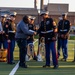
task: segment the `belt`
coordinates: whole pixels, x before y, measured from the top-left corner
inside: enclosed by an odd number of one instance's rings
[[[52,30],[47,31],[43,32],[45,31],[41,31],[41,33],[49,33],[54,31]]]
[[[66,29],[64,30],[60,30],[61,32],[66,31],[68,30]]]

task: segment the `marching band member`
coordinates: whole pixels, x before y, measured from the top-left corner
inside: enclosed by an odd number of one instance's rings
[[[62,16],[62,20],[59,21],[58,26],[58,39],[60,39],[59,42],[58,46],[60,44],[62,48],[63,56],[62,60],[65,61],[67,60],[68,55],[67,46],[69,33],[70,27],[70,22],[71,21],[67,20],[67,13],[63,13]],[[58,56],[60,56],[60,49],[58,49]]]
[[[46,52],[45,50],[46,54],[45,53],[46,57],[45,55],[46,59],[46,64],[42,67],[50,67],[50,51],[51,49],[52,53],[53,66],[55,67],[53,67],[54,69],[58,68],[58,62],[56,52],[56,45],[55,47],[56,39],[56,34],[57,30],[56,25],[52,18],[49,18],[48,13],[50,12],[46,11],[43,11],[45,12],[41,12],[41,15],[43,19],[43,21],[41,21],[41,24],[39,29],[37,33],[41,33],[42,37],[46,38],[45,39],[45,46]]]
[[[16,14],[18,13],[14,12],[10,14],[10,22],[8,30],[8,59],[7,63],[10,64],[15,64],[14,60],[13,51],[14,53],[15,43],[15,38],[16,26],[15,22]]]

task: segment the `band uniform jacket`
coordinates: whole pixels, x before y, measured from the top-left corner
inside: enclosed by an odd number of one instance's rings
[[[58,24],[58,37],[62,39],[68,39],[69,32],[70,28],[70,22],[67,20],[60,20]],[[63,33],[64,37],[62,38],[61,36]]]
[[[51,41],[55,41],[57,39],[54,40],[51,38],[55,37],[56,39],[56,32],[54,32],[54,31],[56,27],[56,26],[53,25],[53,19],[51,18],[46,18],[46,21],[41,21],[41,24],[39,30],[36,32],[40,34],[40,36],[45,38],[45,43],[49,43]]]

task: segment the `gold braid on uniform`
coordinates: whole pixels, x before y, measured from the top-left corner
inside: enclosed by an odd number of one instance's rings
[[[14,22],[11,22],[11,27],[13,31],[16,31],[16,27]]]

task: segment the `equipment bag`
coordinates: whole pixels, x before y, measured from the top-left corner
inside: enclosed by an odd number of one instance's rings
[[[7,60],[7,50],[1,49],[0,52],[0,61],[2,62],[6,62]]]

